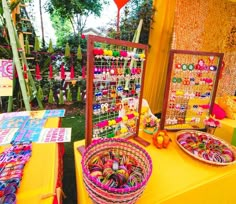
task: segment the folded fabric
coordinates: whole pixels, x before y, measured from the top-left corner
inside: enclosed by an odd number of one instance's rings
[[[224,109],[221,108],[218,104],[214,104],[213,107],[212,115],[214,115],[216,119],[219,119],[220,120],[225,118],[226,116],[226,111],[225,113]]]

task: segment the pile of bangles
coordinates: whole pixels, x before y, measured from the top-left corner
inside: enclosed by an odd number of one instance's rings
[[[14,142],[10,147],[0,154],[0,203],[3,204],[15,204],[16,202],[16,194],[18,187],[19,189],[21,179],[22,179],[24,167],[26,163],[29,159],[31,156],[32,150],[32,146],[31,142],[26,142],[22,143],[18,142]]]
[[[127,188],[136,186],[144,180],[144,177],[142,168],[138,166],[137,162],[132,156],[128,156],[117,153],[117,152],[110,151],[97,156],[96,156],[92,159],[91,160],[89,164],[89,170],[92,177],[94,177],[100,182],[108,187],[117,188]]]

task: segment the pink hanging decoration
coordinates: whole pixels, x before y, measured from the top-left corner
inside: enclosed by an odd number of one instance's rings
[[[70,78],[73,79],[74,79],[75,76],[74,71],[74,66],[72,64],[70,72]]]
[[[66,77],[65,73],[64,64],[61,64],[61,79],[65,79]]]
[[[35,76],[36,80],[40,81],[41,79],[42,81],[42,77],[41,77],[39,64],[37,62],[36,67],[36,71]]]
[[[47,78],[52,79],[53,77],[53,68],[51,64],[50,63],[49,70],[49,77]]]

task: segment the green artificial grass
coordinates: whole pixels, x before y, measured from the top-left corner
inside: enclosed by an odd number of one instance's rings
[[[77,204],[76,185],[74,156],[73,143],[76,141],[84,139],[85,123],[85,118],[82,114],[82,116],[70,116],[62,118],[62,127],[71,127],[72,129],[71,142],[69,143],[64,143],[65,149],[65,151],[63,163],[64,170],[63,179],[63,190],[66,196],[67,197],[63,200],[63,204]]]

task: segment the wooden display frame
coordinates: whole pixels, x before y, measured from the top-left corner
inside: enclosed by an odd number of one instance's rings
[[[169,60],[163,105],[162,113],[160,123],[160,129],[172,130],[195,129],[205,129],[205,126],[202,119],[211,115],[213,108],[213,104],[215,99],[218,82],[220,75],[224,53],[194,51],[182,50],[170,50]],[[179,102],[181,97],[186,100]],[[178,114],[181,110],[183,115]],[[192,100],[195,104],[190,104]]]
[[[125,49],[130,50],[132,47],[132,50],[135,54],[137,50],[143,50],[145,58],[146,59],[147,57],[147,50],[148,46],[143,44],[136,43],[125,41],[108,38],[97,36],[92,35],[88,35],[87,40],[87,64],[86,87],[86,116],[85,143],[85,147],[87,147],[92,141],[94,132],[94,126],[93,121],[94,113],[93,106],[94,108],[95,88],[96,88],[95,79],[94,73],[95,59],[94,49],[96,48],[95,44],[105,44],[111,46],[115,46],[122,47],[122,49]],[[141,79],[140,86],[140,91],[138,95],[138,108],[137,112],[140,113],[141,111],[143,91],[143,86],[142,82],[144,81],[145,73],[146,61],[147,60],[143,60],[142,65]],[[145,146],[149,145],[150,144],[139,137],[138,138],[139,126],[139,116],[137,117],[135,134],[130,136],[135,139]],[[83,152],[83,148],[79,148],[79,152]],[[118,83],[116,80],[114,83]]]

